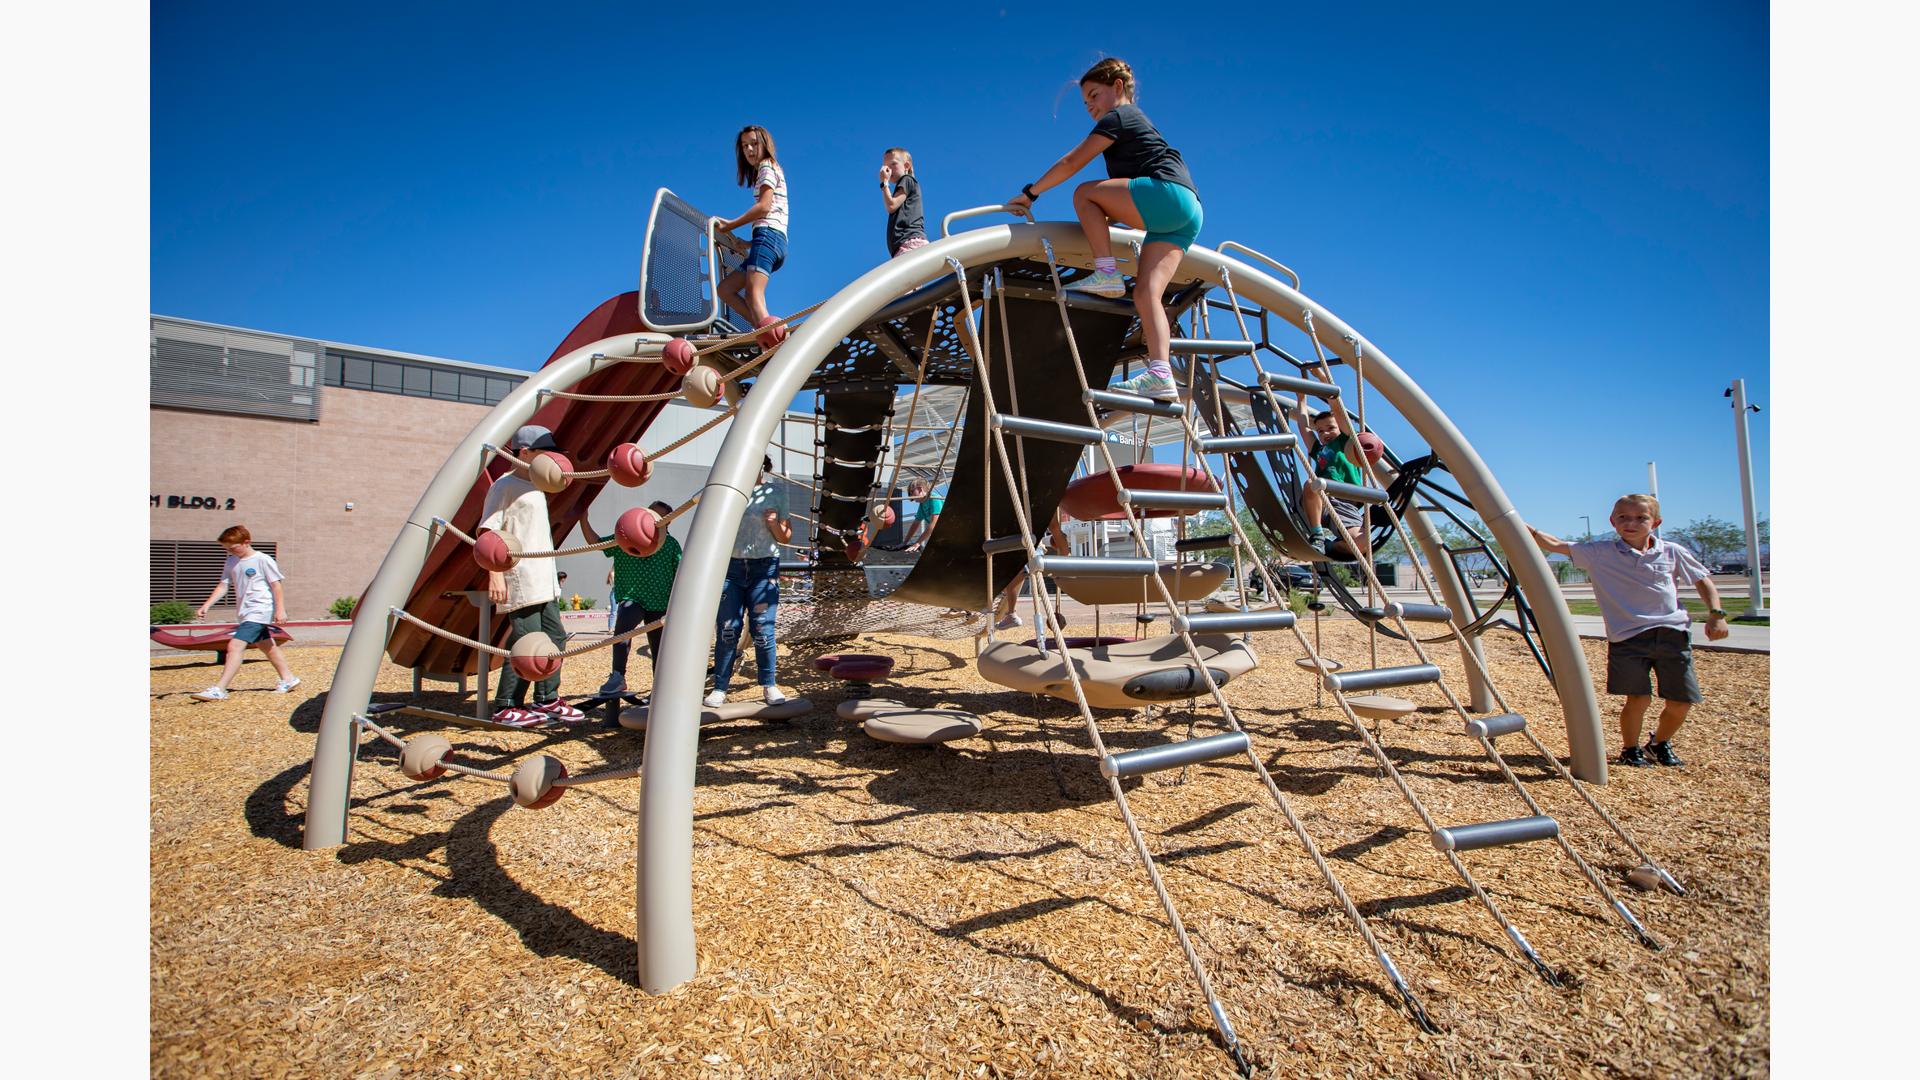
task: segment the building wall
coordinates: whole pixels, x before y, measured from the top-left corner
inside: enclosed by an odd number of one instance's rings
[[[488,410],[485,406],[323,386],[320,423],[155,408],[150,411],[150,492],[161,504],[150,508],[150,536],[156,540],[213,540],[228,524],[244,524],[257,539],[277,542],[289,618],[296,620],[325,618],[332,599],[361,593],[427,484],[452,449]],[[169,496],[204,497],[214,508],[169,507]]]

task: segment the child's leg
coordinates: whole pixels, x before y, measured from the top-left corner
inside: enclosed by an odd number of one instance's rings
[[[222,690],[229,689],[240,669],[248,643],[235,638],[227,641],[222,673],[216,684]]]
[[[1657,721],[1652,742],[1667,742],[1675,736],[1687,717],[1692,703],[1682,701],[1666,700]]]
[[[266,645],[265,654],[283,683],[292,678],[292,673],[284,657],[283,652],[270,633],[265,639]]]
[[[745,291],[749,275],[745,270],[735,270],[727,275],[718,285],[716,290],[722,304],[743,315],[750,314],[750,308]]]
[[[1306,525],[1309,530],[1319,530],[1323,525],[1325,513],[1324,498],[1320,490],[1309,482],[1303,487],[1301,495],[1302,510]]]
[[[1150,366],[1165,365],[1170,361],[1170,328],[1163,302],[1165,290],[1181,261],[1182,251],[1176,244],[1162,242],[1153,242],[1145,245],[1141,253],[1133,299],[1141,322],[1143,340],[1146,347]]]
[[[538,609],[539,630],[545,633],[560,649],[565,647],[566,635],[558,601],[554,599]],[[561,675],[557,672],[553,676],[537,683],[534,688],[533,699],[536,703],[548,703],[558,699],[561,680]]]
[[[1011,612],[1017,601],[1019,592],[1027,577],[1027,573],[1023,570],[1013,578],[1001,592],[996,602],[993,614],[996,620],[1004,618]]]
[[[1144,228],[1143,220],[1130,195],[1127,178],[1085,182],[1074,189],[1073,206],[1095,259],[1111,257],[1109,223],[1116,221],[1134,228]]]
[[[754,571],[758,576],[748,590],[750,632],[755,648],[757,682],[762,688],[775,686],[777,681],[777,647],[776,636],[778,603],[779,599],[777,558],[764,560],[765,568]]]
[[[1651,702],[1652,698],[1651,694],[1627,696],[1624,700],[1620,716],[1620,728],[1624,747],[1631,748],[1640,745],[1639,740],[1642,729],[1644,715]]]
[[[716,615],[717,621],[714,648],[714,674],[716,691],[725,692],[729,685],[737,659],[746,603],[746,592],[739,560],[732,560],[722,590]]]
[[[756,269],[746,272],[746,301],[749,307],[749,317],[756,323],[770,315],[765,302],[765,297],[768,275]]]

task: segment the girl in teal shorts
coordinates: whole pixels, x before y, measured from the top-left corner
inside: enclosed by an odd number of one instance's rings
[[[1147,232],[1139,260],[1134,300],[1148,354],[1148,366],[1142,374],[1109,389],[1165,400],[1177,398],[1170,365],[1170,328],[1163,304],[1164,293],[1185,251],[1196,239],[1204,217],[1195,186],[1179,152],[1170,146],[1135,103],[1136,85],[1130,67],[1122,60],[1108,57],[1083,74],[1079,84],[1087,111],[1097,121],[1092,133],[1008,203],[1025,211],[1040,194],[1068,180],[1099,154],[1104,157],[1110,179],[1079,184],[1074,193],[1074,208],[1095,258],[1095,273],[1069,287],[1111,299],[1125,295],[1126,287],[1112,255],[1109,227],[1114,221]]]

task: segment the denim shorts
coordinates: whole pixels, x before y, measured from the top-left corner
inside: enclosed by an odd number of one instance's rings
[[[251,644],[258,643],[264,636],[270,640],[273,627],[267,623],[248,621],[239,624],[233,632],[233,638]]]
[[[1203,223],[1203,212],[1197,197],[1192,190],[1176,182],[1150,177],[1136,177],[1128,180],[1128,192],[1141,216],[1146,232],[1145,243],[1163,242],[1175,244],[1183,252],[1195,241]]]
[[[787,251],[787,238],[782,231],[768,227],[753,229],[749,254],[741,269],[748,271],[757,271],[768,276],[783,266]]]

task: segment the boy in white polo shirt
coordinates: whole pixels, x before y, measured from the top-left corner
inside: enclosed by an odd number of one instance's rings
[[[1619,498],[1609,519],[1619,539],[1569,543],[1528,526],[1537,545],[1544,551],[1565,555],[1589,574],[1606,625],[1609,642],[1606,692],[1625,696],[1620,718],[1623,746],[1620,764],[1644,768],[1651,760],[1667,767],[1684,764],[1670,746],[1693,704],[1703,700],[1692,666],[1689,631],[1692,617],[1678,601],[1678,585],[1694,585],[1709,610],[1705,634],[1713,641],[1729,635],[1727,615],[1706,567],[1687,549],[1661,540],[1654,532],[1662,522],[1657,498],[1638,494]],[[1655,672],[1664,703],[1652,738],[1644,749],[1638,743],[1644,715],[1651,702]]]

